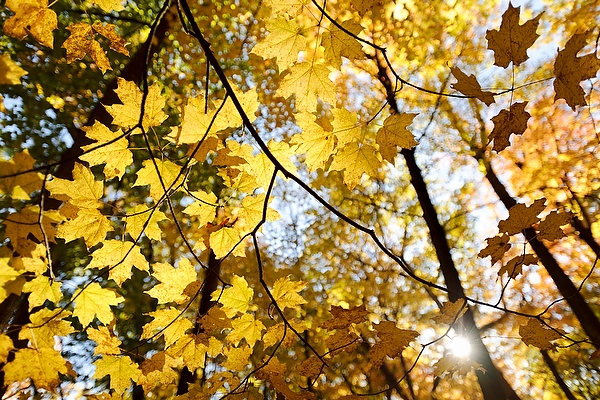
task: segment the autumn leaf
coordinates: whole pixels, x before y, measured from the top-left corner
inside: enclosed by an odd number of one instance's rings
[[[551,341],[561,338],[561,334],[544,326],[540,320],[530,318],[527,324],[519,326],[519,334],[523,342],[527,345],[534,346],[542,350],[552,350],[557,346]]]
[[[116,11],[120,11],[124,10],[124,6],[122,4],[122,0],[93,0],[93,3],[97,5],[103,10],[106,12]]]
[[[432,318],[437,324],[451,324],[455,322],[466,312],[467,308],[466,301],[463,297],[453,302],[454,301],[450,301],[444,302],[442,306],[441,313],[437,315]]]
[[[3,175],[8,175],[19,174],[17,175],[0,179],[0,194],[5,194],[14,199],[21,200],[28,200],[33,192],[41,189],[43,179],[42,175],[36,172],[19,173],[31,170],[34,166],[35,161],[26,148],[23,152],[16,153],[9,161],[0,161],[0,169]]]
[[[3,27],[6,34],[16,38],[22,40],[29,34],[40,43],[50,48],[53,48],[53,30],[57,28],[57,15],[53,10],[49,9],[47,0],[7,0],[5,4],[15,15],[6,20]]]
[[[87,162],[92,166],[104,164],[103,172],[107,180],[117,177],[121,179],[127,167],[133,163],[133,157],[132,152],[128,149],[129,143],[121,130],[114,132],[96,120],[92,127],[83,127],[87,137],[97,142],[89,145],[81,146],[85,153],[79,157],[80,159]]]
[[[44,308],[34,313],[30,314],[30,323],[22,327],[19,333],[19,339],[29,341],[29,347],[37,349],[54,349],[56,342],[55,337],[67,336],[75,331],[70,323],[62,318],[70,317],[70,313],[66,311],[60,313],[56,310],[52,310]]]
[[[203,97],[191,97],[181,109],[181,117],[182,121],[180,125],[172,128],[171,133],[166,138],[178,144],[198,143],[203,137],[215,137],[214,123],[216,110],[212,109],[205,113],[205,102]]]
[[[381,156],[374,147],[367,145],[360,145],[355,142],[349,144],[337,152],[330,167],[330,170],[344,171],[344,184],[351,190],[359,184],[363,174],[370,176],[376,176],[382,161]]]
[[[552,211],[545,219],[540,222],[536,229],[538,231],[537,238],[541,240],[544,239],[544,240],[553,241],[560,239],[566,236],[561,228],[561,227],[569,224],[573,217],[573,214],[570,212],[564,212]]]
[[[241,207],[238,212],[238,219],[235,226],[239,228],[241,232],[249,232],[255,229],[255,227],[263,220],[263,211],[265,206],[266,196],[265,194],[261,194],[254,196],[246,196],[242,201]],[[281,217],[278,212],[267,206],[266,221],[273,221]],[[244,225],[241,227],[238,225]]]
[[[325,48],[325,56],[335,68],[340,68],[342,62],[341,57],[345,57],[350,60],[361,59],[365,58],[365,54],[362,50],[362,44],[343,30],[332,24],[328,31],[324,32],[322,38],[322,44]],[[351,19],[340,22],[340,26],[354,35],[358,35],[362,31],[363,27],[358,23]]]
[[[522,273],[522,265],[536,265],[539,261],[536,255],[530,254],[525,254],[523,255],[519,255],[513,258],[500,268],[498,275],[500,276],[505,273],[511,278],[514,278],[518,275]]]
[[[196,270],[187,258],[183,258],[179,260],[177,269],[173,267],[168,263],[157,263],[152,266],[153,271],[152,276],[161,282],[146,292],[149,296],[156,298],[160,304],[173,302],[179,304],[186,302],[190,298],[184,292],[187,286],[191,283],[195,282],[198,278]]]
[[[8,358],[9,353],[14,349],[13,342],[11,338],[5,334],[0,334],[0,363],[6,363]]]
[[[113,124],[127,129],[136,126],[140,122],[141,108],[143,97],[144,97],[142,92],[135,83],[119,77],[117,80],[117,89],[114,90],[123,104],[115,104],[104,107],[113,118]],[[144,104],[144,111],[142,121],[142,125],[146,130],[150,127],[159,126],[166,120],[167,116],[164,112],[165,100],[161,94],[161,90],[158,84],[156,82],[148,88],[148,92]]]
[[[309,392],[297,393],[291,390],[285,379],[285,375],[287,371],[287,367],[279,361],[277,357],[269,358],[268,364],[258,372],[257,370],[257,377],[270,383],[278,393],[282,395],[287,400],[309,400],[314,399],[314,394]]]
[[[108,57],[98,41],[94,39],[96,33],[106,37],[111,43],[110,48],[118,52],[128,56],[129,52],[125,47],[126,41],[116,34],[114,24],[104,24],[100,22],[95,22],[94,24],[82,23],[73,24],[67,27],[71,34],[64,43],[62,47],[66,49],[67,55],[66,59],[68,63],[78,60],[83,59],[86,54],[89,54],[92,59],[104,74],[108,70],[112,70]]]
[[[584,90],[580,85],[581,81],[595,77],[600,66],[600,60],[596,56],[594,52],[581,57],[576,56],[582,50],[586,43],[591,31],[582,33],[573,35],[567,42],[564,49],[559,51],[554,66],[554,71],[556,78],[554,82],[555,96],[555,101],[559,99],[565,99],[568,105],[575,111],[577,106],[583,106],[587,105],[584,94]]]
[[[168,191],[178,184],[183,182],[184,177],[180,174],[181,170],[180,166],[168,160],[163,161],[159,160],[146,160],[142,163],[143,167],[137,172],[137,179],[133,186],[141,186],[150,185],[150,195],[156,203],[162,198],[165,193],[165,187]]]
[[[148,262],[141,252],[139,246],[132,242],[121,240],[110,240],[103,241],[103,246],[95,250],[92,254],[92,260],[85,268],[90,269],[95,268],[102,269],[109,266],[109,278],[112,279],[119,285],[131,277],[131,270],[133,266],[137,267],[140,271],[148,271],[149,267]]]
[[[232,328],[231,320],[220,307],[211,307],[211,309],[204,315],[200,319],[200,323],[206,332],[218,331],[219,332],[223,331],[224,329],[228,329]]]
[[[133,362],[129,356],[123,356],[106,355],[102,358],[94,362],[96,368],[93,378],[99,379],[107,375],[109,376],[110,384],[109,383],[110,388],[115,390],[118,395],[122,395],[131,385],[131,381],[137,382],[141,376],[141,372],[136,363]]]
[[[103,324],[109,324],[115,317],[109,306],[115,306],[124,301],[123,297],[116,294],[113,290],[102,288],[98,283],[94,282],[84,288],[76,290],[74,294],[75,298],[75,308],[73,312],[73,316],[77,317],[82,325],[86,327],[90,324],[95,317]]]
[[[195,201],[184,209],[183,212],[197,218],[197,224],[200,226],[204,226],[215,219],[218,199],[213,193],[207,193],[203,191],[189,192]]]
[[[277,18],[269,19],[266,24],[266,29],[270,32],[267,36],[256,44],[250,52],[261,57],[265,60],[276,57],[276,62],[281,73],[285,70],[292,64],[296,62],[300,51],[304,51],[307,43],[306,38],[302,35],[301,30],[293,19],[289,19],[283,14],[279,14]]]
[[[414,113],[394,113],[385,119],[382,127],[377,132],[376,141],[379,146],[379,150],[383,159],[393,164],[396,156],[398,152],[397,148],[411,149],[418,144],[413,135],[407,128],[418,114]]]
[[[357,142],[362,143],[364,139],[364,136],[356,114],[349,111],[345,108],[336,108],[330,111],[334,118],[332,122],[333,133],[337,139],[337,147],[341,148],[350,143]]]
[[[239,318],[232,319],[232,331],[227,336],[227,341],[237,346],[241,340],[245,339],[247,344],[252,348],[254,348],[256,342],[262,339],[262,333],[265,329],[264,325],[260,320],[256,320],[252,314],[244,314]]]
[[[228,227],[223,227],[209,235],[210,247],[218,259],[226,257],[231,251],[234,256],[244,256],[245,252],[243,246],[239,246],[241,239],[239,230]]]
[[[121,353],[120,347],[122,342],[111,329],[111,330],[105,326],[100,325],[97,329],[89,328],[86,331],[88,338],[96,342],[96,347],[94,351],[94,355],[117,355]]]
[[[334,83],[329,78],[330,71],[326,66],[319,64],[314,64],[307,62],[304,62],[294,65],[290,68],[290,72],[284,77],[278,90],[277,95],[287,98],[295,94],[295,104],[298,112],[307,112],[311,113],[317,110],[317,100],[320,99],[331,104],[335,104],[336,98],[336,92]]]
[[[160,221],[168,220],[168,218],[161,210],[148,208],[143,205],[136,205],[131,211],[125,219],[126,226],[126,230],[135,241],[143,232],[149,239],[157,240],[161,240],[162,235],[162,231],[158,225]]]
[[[511,134],[516,134],[520,135],[524,133],[527,128],[527,122],[531,116],[525,109],[527,102],[519,102],[511,105],[509,110],[501,110],[498,115],[492,118],[492,122],[494,123],[494,127],[489,136],[488,144],[494,141],[493,150],[500,152],[510,145],[509,139]]]
[[[475,361],[465,357],[461,357],[450,354],[441,358],[434,366],[434,370],[435,376],[441,377],[448,373],[454,378],[465,376],[472,371],[478,371],[487,372],[480,364]]]
[[[51,281],[48,277],[40,275],[23,285],[23,292],[30,293],[28,300],[29,302],[29,310],[35,307],[43,305],[47,300],[57,305],[63,297],[61,290],[61,282]]]
[[[325,342],[329,350],[328,356],[333,357],[343,352],[352,353],[356,348],[359,344],[360,337],[351,331],[341,330],[337,330],[333,335],[329,336]]]
[[[0,84],[13,85],[17,85],[21,83],[21,78],[28,73],[15,62],[11,59],[10,54],[0,54]]]
[[[46,183],[46,187],[51,193],[53,197],[61,200],[65,200],[74,205],[80,208],[95,209],[102,204],[98,201],[103,195],[103,188],[104,186],[102,181],[97,181],[90,169],[76,162],[73,169],[73,181],[59,178],[55,178]]]
[[[278,306],[283,310],[287,307],[294,308],[307,302],[301,295],[297,294],[306,287],[307,283],[300,281],[292,282],[288,276],[278,279],[273,285],[271,292]]]
[[[248,287],[247,281],[243,278],[234,274],[231,280],[231,287],[228,287],[222,290],[217,290],[212,293],[211,300],[221,302],[223,311],[226,313],[227,317],[232,318],[238,313],[246,313],[254,293],[253,289]]]
[[[51,348],[32,349],[28,348],[22,348],[16,352],[13,360],[8,363],[3,367],[4,379],[5,383],[21,382],[32,379],[37,389],[45,389],[49,391],[53,391],[62,379],[58,375],[68,373],[66,362],[58,351]]]
[[[250,356],[253,351],[252,347],[251,347],[246,344],[236,348],[229,346],[223,349],[223,355],[227,357],[225,361],[221,363],[221,366],[232,371],[243,371],[250,363]]]
[[[452,88],[459,91],[464,95],[476,98],[483,102],[488,106],[495,102],[494,97],[494,93],[487,91],[483,91],[479,83],[474,75],[467,75],[457,67],[452,67],[451,72],[458,81],[458,82],[451,85]]]
[[[146,393],[158,386],[167,385],[175,382],[179,377],[179,372],[174,370],[174,368],[180,368],[182,359],[172,357],[164,351],[160,351],[144,361],[140,366],[142,374],[137,382],[138,385],[141,385]]]
[[[148,313],[147,314],[154,319],[145,325],[141,337],[142,339],[146,339],[159,335],[157,336],[164,335],[165,346],[167,347],[176,342],[187,330],[192,328],[193,326],[192,322],[187,318],[183,317],[181,311],[172,307],[169,307]]]
[[[492,265],[501,260],[506,253],[512,246],[509,242],[511,237],[508,235],[501,235],[490,238],[486,238],[487,246],[478,253],[478,257],[483,258],[490,256]]]
[[[546,198],[535,199],[533,204],[529,207],[524,204],[517,204],[509,209],[509,217],[505,220],[499,222],[498,226],[501,233],[506,233],[509,235],[513,235],[519,233],[525,229],[530,227],[541,219],[537,216],[545,209]]]
[[[302,129],[302,133],[293,135],[290,143],[298,145],[297,152],[301,154],[306,154],[305,162],[310,173],[319,168],[323,168],[334,151],[335,145],[335,136],[332,131],[327,131],[317,123],[314,115],[306,113],[297,113],[295,117],[297,125]]]
[[[310,0],[288,0],[284,1],[276,0],[266,0],[265,3],[270,8],[273,15],[279,15],[286,14],[293,17],[297,15],[301,12],[304,7],[312,1]]]
[[[539,37],[536,32],[542,12],[532,19],[527,21],[523,25],[519,25],[520,7],[515,7],[509,2],[508,9],[504,12],[499,30],[488,30],[485,37],[488,41],[488,49],[493,50],[495,54],[495,65],[505,68],[512,62],[516,67],[528,59],[527,51]]]
[[[180,335],[181,337],[167,349],[167,353],[173,357],[182,358],[184,363],[190,370],[194,370],[204,365],[206,356],[208,352],[208,348],[207,344],[201,336],[188,334],[186,335]]]
[[[391,321],[383,321],[374,325],[374,328],[377,333],[378,341],[371,348],[369,352],[370,361],[370,368],[378,368],[383,362],[386,357],[392,358],[392,359],[400,355],[404,349],[411,342],[419,336],[419,333],[413,330],[406,330],[397,328],[395,323]]]
[[[366,309],[365,304],[349,309],[345,309],[339,306],[331,306],[330,313],[333,317],[321,324],[321,327],[328,330],[339,329],[344,329],[350,326],[350,324],[358,324],[367,321],[366,317],[370,314]]]

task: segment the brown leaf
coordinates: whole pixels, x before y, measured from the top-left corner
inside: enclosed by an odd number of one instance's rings
[[[485,37],[488,41],[488,49],[494,51],[495,55],[495,65],[506,68],[512,62],[516,67],[528,59],[527,49],[532,46],[535,41],[539,37],[536,33],[540,18],[543,12],[539,14],[534,18],[521,25],[519,23],[520,7],[513,7],[511,3],[503,15],[501,24],[499,30],[488,30]]]
[[[559,99],[565,99],[568,105],[575,111],[576,106],[583,106],[587,105],[584,95],[584,91],[580,85],[581,81],[595,77],[598,69],[600,68],[600,61],[594,53],[586,55],[581,57],[577,57],[578,52],[582,50],[591,31],[588,31],[580,34],[575,34],[566,44],[564,49],[558,52],[554,67],[554,71],[556,78],[554,84],[555,94],[555,101]]]
[[[491,104],[495,102],[494,97],[494,93],[486,91],[482,91],[481,87],[475,76],[472,74],[468,76],[461,70],[457,67],[452,67],[451,71],[454,76],[458,81],[458,82],[451,85],[452,88],[459,91],[463,94],[467,96],[471,96],[480,100],[489,106]]]
[[[348,310],[338,306],[332,306],[330,313],[332,314],[333,318],[321,324],[321,327],[328,330],[339,329],[347,328],[350,324],[355,323],[360,323],[366,321],[366,317],[369,313],[366,309],[365,304]]]
[[[536,215],[540,214],[545,208],[545,198],[541,198],[536,200],[532,205],[528,207],[524,204],[517,204],[509,209],[509,217],[505,220],[500,221],[498,226],[500,231],[508,234],[509,235],[514,235],[529,227],[541,219]]]
[[[560,227],[569,224],[573,216],[570,212],[566,212],[560,213],[556,211],[552,211],[537,227],[538,233],[537,238],[552,241],[557,240],[561,238],[566,236],[563,231]]]
[[[513,258],[500,268],[498,275],[500,276],[505,273],[511,278],[515,278],[517,275],[522,273],[522,265],[534,265],[538,263],[538,259],[535,255],[531,254],[523,254],[525,255],[520,255]]]
[[[531,116],[525,109],[527,102],[520,102],[512,105],[509,110],[501,110],[498,115],[492,118],[494,124],[494,128],[490,134],[488,144],[493,140],[494,141],[493,150],[500,152],[510,145],[509,139],[511,134],[515,134],[522,135],[527,128],[527,121]]]
[[[478,254],[479,258],[484,258],[491,255],[491,261],[492,265],[501,260],[504,255],[511,247],[510,240],[510,236],[506,235],[501,236],[496,236],[491,238],[487,238],[486,241],[488,243],[486,248],[482,249]]]
[[[558,339],[562,336],[557,332],[547,328],[537,319],[529,319],[527,325],[521,325],[519,328],[519,333],[523,342],[528,345],[531,345],[537,347],[542,350],[553,350],[556,346],[551,341]]]

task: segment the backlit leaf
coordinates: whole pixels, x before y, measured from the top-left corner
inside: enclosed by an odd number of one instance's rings
[[[542,198],[534,201],[534,203],[529,207],[524,204],[517,204],[509,209],[509,217],[505,220],[499,222],[498,226],[501,233],[506,233],[509,235],[513,235],[522,231],[540,220],[538,216],[545,208],[546,198]]]
[[[493,140],[494,141],[493,150],[498,152],[503,150],[510,145],[509,139],[511,134],[516,134],[520,135],[524,133],[527,128],[527,122],[531,116],[525,109],[527,102],[521,102],[519,103],[512,104],[509,110],[501,110],[498,115],[497,115],[491,119],[494,124],[494,128],[490,134],[488,144]]]
[[[495,102],[494,93],[482,90],[480,85],[476,78],[473,74],[467,75],[457,67],[452,67],[451,72],[458,81],[450,86],[456,90],[460,91],[462,94],[476,98],[483,102],[488,106]]]
[[[53,30],[57,28],[57,15],[53,10],[49,9],[47,0],[7,0],[5,5],[16,14],[6,20],[3,27],[6,34],[22,40],[29,34],[42,44],[53,49]]]
[[[226,287],[221,294],[221,290],[217,290],[213,292],[211,297],[213,301],[218,301],[223,305],[222,309],[230,319],[238,313],[246,313],[254,292],[252,288],[249,288],[246,280],[242,277],[233,274],[231,281],[231,287]]]
[[[104,324],[108,324],[115,318],[110,306],[115,306],[125,300],[121,296],[116,294],[113,290],[102,288],[98,283],[94,282],[86,287],[75,291],[75,308],[73,312],[73,316],[77,317],[82,325],[86,327],[90,324],[95,317]]]
[[[551,342],[562,337],[558,332],[557,332],[546,327],[537,319],[530,318],[526,325],[521,325],[519,328],[519,334],[523,342],[528,345],[534,346],[542,350],[552,350],[557,346]]]

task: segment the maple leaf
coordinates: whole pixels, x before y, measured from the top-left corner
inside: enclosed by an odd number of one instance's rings
[[[106,180],[116,177],[121,179],[127,167],[133,163],[133,157],[132,152],[128,149],[129,143],[121,130],[114,132],[96,120],[94,126],[81,128],[86,132],[87,137],[97,142],[95,143],[81,147],[86,153],[80,156],[81,160],[88,162],[91,166],[105,164],[103,170]]]
[[[0,334],[0,363],[6,363],[8,358],[9,353],[14,349],[13,343],[12,339],[8,336],[4,334]]]
[[[540,220],[538,216],[545,208],[546,198],[541,198],[534,201],[532,205],[528,207],[524,204],[517,204],[509,209],[509,217],[505,220],[499,222],[498,226],[501,233],[506,233],[509,235],[513,235],[522,231]]]
[[[520,7],[515,7],[509,2],[508,9],[504,12],[499,30],[488,30],[485,37],[488,41],[488,49],[493,50],[495,54],[495,65],[506,68],[512,62],[516,67],[528,59],[527,49],[532,46],[539,36],[536,32],[542,12],[532,19],[527,21],[523,25],[519,25]]]
[[[142,373],[137,383],[143,387],[146,393],[150,391],[157,386],[162,385],[167,385],[175,382],[179,377],[179,373],[172,368],[180,368],[182,359],[169,356],[166,352],[162,351],[155,354],[150,358],[145,360],[140,366]]]
[[[185,365],[192,371],[204,365],[206,356],[209,349],[202,336],[186,334],[181,337],[172,345],[167,349],[167,353],[173,357],[181,357]]]
[[[225,312],[221,308],[215,307],[211,307],[207,314],[203,315],[200,320],[200,325],[204,328],[205,332],[217,331],[220,332],[226,329],[231,329],[232,327],[231,319],[226,316]]]
[[[30,256],[37,246],[28,238],[29,234],[36,238],[39,242],[43,242],[45,239],[54,242],[56,228],[52,225],[62,220],[61,216],[55,211],[43,211],[41,224],[43,227],[43,233],[39,223],[40,217],[40,211],[39,206],[27,206],[16,212],[10,213],[6,219],[2,222],[5,226],[5,236],[10,238],[12,247],[24,257]]]
[[[192,321],[182,316],[182,312],[175,308],[169,307],[145,314],[155,318],[143,327],[142,339],[147,339],[157,335],[164,335],[165,345],[167,347],[173,343],[175,343],[187,330],[193,327]]]
[[[243,278],[234,274],[231,280],[231,287],[228,287],[222,290],[217,290],[212,293],[211,300],[221,302],[223,311],[226,313],[227,317],[231,318],[238,313],[246,313],[254,293],[253,289],[248,287],[247,281]]]
[[[375,368],[380,366],[386,357],[394,358],[400,355],[405,347],[417,337],[419,336],[419,333],[413,330],[406,330],[397,328],[395,323],[391,321],[383,321],[377,324],[374,324],[374,327],[377,332],[378,340],[376,344],[371,347],[369,354],[371,362],[370,367]]]
[[[125,9],[123,5],[122,4],[122,0],[93,0],[93,3],[97,5],[103,10],[107,12],[116,11],[121,11]]]
[[[339,69],[342,63],[341,57],[345,57],[350,60],[366,58],[362,48],[362,44],[357,40],[344,31],[332,24],[328,31],[324,32],[322,38],[322,44],[325,48],[325,56],[331,63],[335,67]],[[340,26],[352,34],[357,35],[363,30],[363,26],[351,19],[340,22]]]
[[[266,29],[270,32],[267,36],[256,44],[250,52],[261,57],[265,60],[276,57],[276,62],[280,72],[286,70],[291,64],[296,62],[300,51],[304,51],[306,47],[306,38],[301,34],[301,30],[297,25],[295,21],[287,18],[285,14],[281,14],[275,18],[269,19],[266,24]]]
[[[111,43],[110,48],[118,52],[128,56],[129,52],[125,47],[126,41],[116,34],[114,24],[104,24],[100,22],[95,22],[94,24],[82,23],[73,24],[67,27],[71,34],[64,43],[62,47],[66,49],[67,55],[67,62],[70,63],[76,60],[83,59],[86,54],[90,56],[104,74],[107,70],[112,70],[108,57],[98,41],[94,39],[95,34],[97,33],[107,38]]]
[[[227,256],[231,251],[234,256],[244,256],[245,252],[243,246],[239,246],[241,239],[239,230],[234,228],[227,227],[223,227],[215,232],[211,233],[209,239],[212,251],[213,251],[218,259]]]
[[[159,221],[168,220],[168,218],[164,213],[157,209],[152,210],[143,205],[136,205],[132,210],[130,214],[125,218],[126,228],[126,232],[128,232],[134,240],[138,238],[142,232],[150,239],[160,241],[162,236],[162,231],[158,225]]]
[[[559,51],[554,64],[554,71],[556,78],[554,82],[555,96],[555,101],[559,99],[565,99],[568,105],[575,111],[577,106],[583,106],[587,105],[584,95],[584,91],[580,84],[581,81],[595,77],[600,66],[600,61],[593,52],[579,58],[577,55],[585,45],[591,31],[573,35],[567,42],[564,49]]]
[[[80,208],[94,209],[102,205],[98,201],[103,195],[103,182],[95,180],[94,176],[90,169],[76,162],[72,171],[73,181],[59,178],[54,178],[46,183],[46,188],[51,192],[52,196],[60,200],[65,200],[74,205]]]
[[[29,340],[29,346],[38,349],[46,348],[51,349],[55,347],[55,336],[66,336],[75,331],[70,323],[62,319],[69,316],[69,312],[63,312],[59,316],[57,311],[44,308],[30,315],[30,323],[22,327],[18,337],[21,340]]]
[[[229,346],[224,349],[223,354],[228,358],[223,362],[221,364],[223,367],[232,371],[243,371],[250,363],[250,356],[253,352],[253,348],[247,345],[243,345],[237,348]]]
[[[82,289],[78,289],[74,294],[75,298],[75,308],[73,312],[73,316],[77,317],[82,325],[86,328],[96,316],[101,323],[108,324],[116,317],[109,306],[115,306],[125,300],[124,298],[116,294],[113,290],[102,288],[98,283],[94,282]]]
[[[323,328],[328,330],[339,329],[344,329],[350,326],[350,324],[357,324],[366,321],[369,314],[364,304],[350,309],[345,309],[339,306],[332,306],[330,312],[332,318],[319,325]]]
[[[112,330],[113,329],[109,330],[106,326],[99,325],[97,329],[89,328],[86,331],[88,338],[96,342],[96,346],[94,352],[95,355],[117,355],[121,353],[119,347],[122,343]]]
[[[98,379],[108,375],[110,380],[110,388],[114,389],[118,395],[122,395],[131,385],[131,380],[135,383],[138,381],[142,373],[138,367],[138,365],[132,361],[130,357],[126,356],[122,356],[104,355],[103,358],[94,362],[96,369],[93,378]]]
[[[125,128],[130,128],[138,125],[140,118],[143,93],[134,82],[128,81],[119,77],[117,80],[117,88],[115,91],[123,104],[116,104],[104,107],[113,118],[112,124]],[[161,90],[157,82],[148,87],[148,95],[146,96],[144,112],[142,120],[142,125],[146,130],[147,128],[161,125],[168,117],[164,112],[165,100],[161,95]]]
[[[305,6],[311,2],[311,0],[287,0],[283,1],[279,0],[266,0],[266,5],[271,8],[271,12],[275,15],[288,14],[286,15],[295,16],[299,14]]]
[[[263,211],[266,198],[266,194],[261,194],[254,196],[246,196],[242,201],[241,208],[238,212],[238,219],[236,222],[236,228],[238,224],[243,226],[240,230],[243,232],[250,232],[255,228],[257,224],[261,222],[263,217]],[[281,217],[278,212],[270,208],[267,208],[266,219],[268,221],[273,221]]]
[[[60,289],[62,285],[60,282],[52,281],[47,277],[41,275],[36,277],[32,280],[24,284],[22,291],[30,294],[28,298],[29,304],[29,310],[35,307],[43,305],[47,300],[57,305],[62,298],[63,297]]]
[[[494,97],[494,93],[482,90],[480,85],[475,76],[472,74],[468,76],[458,67],[451,67],[451,72],[458,81],[458,82],[451,85],[452,88],[459,91],[465,95],[476,98],[483,102],[488,106],[495,102]]]
[[[286,307],[293,308],[302,304],[307,304],[306,300],[300,295],[298,293],[306,287],[307,283],[300,281],[292,282],[289,275],[283,278],[276,280],[271,291],[274,298],[281,310],[284,310]]]
[[[259,371],[257,371],[257,377],[270,383],[280,395],[287,400],[311,400],[315,398],[315,394],[305,391],[301,393],[297,393],[291,390],[285,379],[285,374],[287,371],[287,367],[279,361],[277,357],[271,357],[269,360],[267,365]]]
[[[10,54],[2,54],[0,57],[0,84],[12,85],[16,85],[21,83],[21,78],[28,73],[15,62],[11,59]]]
[[[509,242],[511,237],[508,235],[501,235],[490,238],[486,238],[487,246],[478,253],[478,257],[484,258],[491,255],[491,263],[492,265],[501,260],[504,255],[512,246]]]
[[[330,111],[334,118],[332,125],[333,131],[337,140],[337,147],[340,148],[350,143],[355,142],[361,143],[364,139],[363,133],[357,117],[356,113],[352,113],[345,108],[336,108]]]
[[[383,125],[378,131],[376,137],[376,141],[379,146],[380,153],[383,159],[393,164],[398,151],[397,150],[398,146],[405,149],[410,149],[414,147],[418,144],[413,135],[407,128],[418,114],[412,113],[394,113],[386,118]]]
[[[102,247],[96,250],[92,254],[92,260],[86,267],[86,269],[96,268],[101,269],[106,267],[110,267],[109,278],[114,280],[118,285],[122,284],[125,280],[130,278],[131,274],[131,268],[135,266],[142,271],[148,271],[149,267],[148,262],[141,252],[139,247],[134,242],[119,240],[105,240]]]
[[[216,110],[213,109],[205,113],[205,102],[203,97],[191,97],[181,109],[181,123],[178,127],[173,127],[170,134],[166,138],[178,144],[193,143],[197,143],[206,135],[210,135],[214,138],[214,123]]]
[[[193,197],[196,200],[182,211],[189,215],[197,217],[197,222],[199,226],[204,226],[215,219],[218,199],[213,193],[207,193],[203,191],[195,191],[190,193]]]
[[[15,354],[14,359],[3,367],[4,377],[5,383],[22,382],[30,379],[34,382],[37,389],[46,389],[52,392],[57,386],[61,380],[58,374],[66,374],[68,371],[66,361],[59,352],[51,348],[31,349],[25,348],[18,350]]]
[[[544,326],[539,320],[530,318],[527,324],[519,326],[519,334],[523,342],[527,345],[531,345],[543,350],[551,350],[557,346],[551,342],[562,337],[561,334]]]
[[[504,272],[511,278],[515,278],[517,275],[522,273],[522,265],[536,265],[539,260],[535,255],[531,254],[523,254],[525,255],[520,255],[513,258],[500,268],[498,275],[501,276]]]
[[[18,200],[29,200],[32,192],[40,190],[43,180],[43,176],[35,171],[26,173],[0,179],[0,192],[8,195],[12,198]],[[3,175],[10,175],[31,170],[34,166],[35,160],[30,156],[29,151],[26,149],[21,152],[15,154],[10,161],[0,161],[0,169]]]
[[[157,159],[153,161],[149,159],[143,162],[143,166],[137,173],[137,179],[133,186],[141,186],[150,185],[150,196],[157,202],[165,193],[163,186],[168,190],[183,182],[184,177],[180,174],[181,170],[180,166],[168,160],[162,161]]]
[[[329,69],[323,65],[306,62],[293,65],[290,69],[290,72],[284,77],[276,94],[285,98],[295,95],[295,104],[298,112],[315,112],[317,108],[317,99],[320,99],[331,104],[335,104],[336,98],[336,92],[334,83],[329,78]]]
[[[49,9],[47,0],[7,0],[5,4],[11,11],[15,12],[15,15],[5,21],[3,28],[6,34],[16,38],[22,40],[29,34],[40,43],[48,47],[53,48],[53,30],[57,28],[57,15],[53,10]]]
[[[77,212],[76,218],[67,221],[60,225],[57,231],[56,236],[63,239],[67,242],[83,238],[88,249],[94,246],[104,240],[108,232],[112,230],[110,222],[98,209],[82,209]]]
[[[184,292],[187,286],[191,283],[197,280],[197,271],[187,258],[183,258],[179,260],[177,269],[167,263],[157,263],[152,266],[153,269],[152,276],[161,282],[145,293],[159,300],[159,304],[173,302],[179,304],[186,302],[189,298]]]
[[[472,371],[479,371],[486,372],[486,370],[477,362],[465,357],[461,357],[452,354],[443,356],[434,366],[434,370],[435,376],[443,377],[447,373],[451,374],[455,378],[465,376]]]
[[[244,314],[239,318],[231,320],[232,326],[232,331],[227,336],[227,341],[237,346],[241,340],[245,339],[247,344],[252,348],[254,348],[255,343],[262,339],[262,333],[265,329],[265,327],[261,321],[255,319],[253,315],[249,314]]]
[[[299,113],[295,115],[296,124],[302,129],[302,133],[291,136],[291,144],[298,144],[297,153],[306,153],[306,157],[305,162],[310,173],[319,168],[323,168],[326,164],[329,158],[333,153],[335,146],[335,135],[330,131],[326,131],[323,127],[316,123],[314,115],[306,113]]]
[[[303,361],[297,368],[298,373],[310,379],[316,379],[320,374],[323,370],[323,363],[320,359],[313,355]]]
[[[361,145],[355,142],[349,144],[336,153],[329,170],[344,170],[344,182],[351,191],[359,183],[363,174],[370,176],[376,176],[382,161],[381,156],[373,146],[367,145]]]
[[[334,357],[338,354],[344,352],[348,353],[352,353],[359,344],[359,336],[354,333],[354,332],[342,330],[337,330],[333,335],[329,336],[325,342],[329,350],[328,354],[330,357]]]
[[[509,110],[501,110],[498,115],[492,118],[492,122],[494,123],[494,127],[489,136],[488,145],[492,140],[494,141],[493,150],[500,152],[510,145],[509,137],[512,133],[520,135],[524,133],[527,128],[527,121],[531,116],[525,109],[527,102],[521,102],[519,103],[512,104]]]
[[[541,240],[542,239],[553,241],[560,239],[566,236],[560,226],[568,225],[573,218],[573,214],[570,212],[564,212],[560,213],[557,211],[552,211],[545,219],[540,222],[536,229],[538,231],[537,238]]]
[[[467,310],[466,301],[463,297],[453,302],[451,301],[444,302],[442,306],[441,313],[437,315],[432,318],[437,324],[451,324],[458,320]]]

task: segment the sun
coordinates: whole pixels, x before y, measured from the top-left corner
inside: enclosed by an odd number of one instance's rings
[[[461,336],[456,336],[451,339],[450,350],[456,357],[466,358],[470,356],[471,350],[471,346],[468,340]]]

